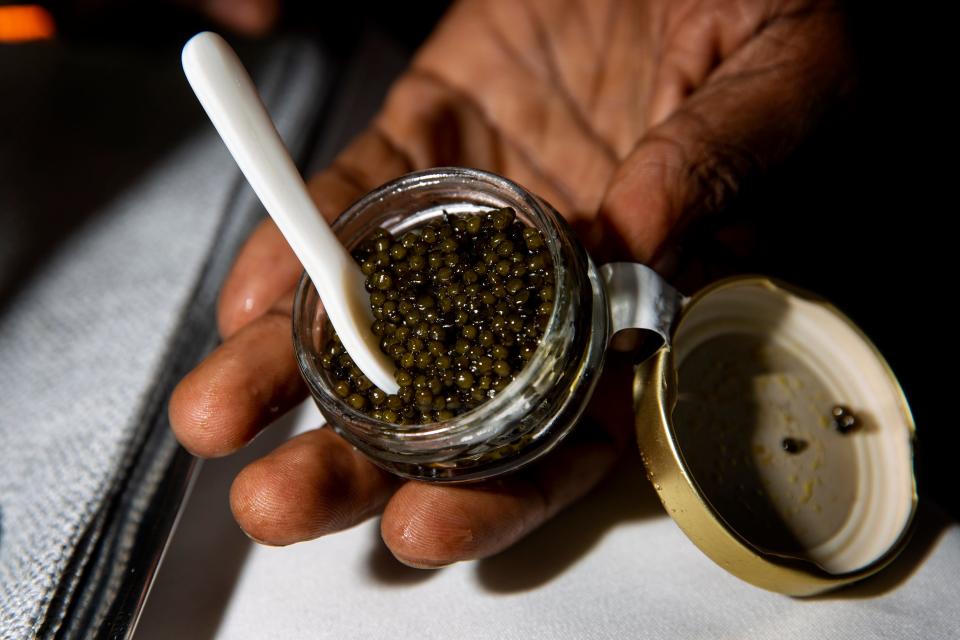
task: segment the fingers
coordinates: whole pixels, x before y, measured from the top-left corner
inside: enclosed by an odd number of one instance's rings
[[[170,407],[171,422],[178,439],[193,453],[208,457],[225,455],[243,446],[276,417],[301,399],[306,394],[294,358],[289,315],[293,289],[302,272],[302,267],[273,222],[267,219],[252,235],[243,248],[222,290],[218,310],[219,328],[228,341],[190,373],[175,390]],[[351,144],[332,166],[311,181],[309,188],[322,214],[331,220],[369,189],[408,170],[407,162],[376,129],[370,129]]]
[[[647,128],[660,124],[690,95],[703,85],[716,67],[756,34],[759,25],[769,18],[770,8],[761,3],[745,4],[733,7],[726,3],[721,10],[706,10],[703,6],[695,5],[684,10],[667,11],[663,19],[663,52],[656,69],[656,78],[646,118]]]
[[[389,502],[380,525],[383,540],[397,558],[408,565],[425,568],[440,567],[454,562],[490,556],[510,546],[588,492],[612,469],[622,451],[632,446],[632,360],[624,354],[610,354],[604,377],[598,386],[585,417],[562,445],[541,463],[501,479],[472,485],[443,485],[412,482],[403,485]]]
[[[245,445],[264,427],[301,400],[307,394],[294,358],[289,315],[269,312],[240,331],[211,354],[182,380],[175,389],[170,402],[169,413],[173,431],[182,445],[197,456],[216,457],[228,454]]]
[[[549,461],[503,479],[471,485],[444,485],[415,482],[407,482],[395,494],[386,507],[381,524],[381,531],[384,542],[399,560],[411,566],[423,568],[436,568],[459,561],[487,557],[506,548],[535,529],[559,511],[589,491],[612,467],[617,457],[617,448],[608,442],[596,443],[580,443],[562,448],[551,455]]]
[[[314,538],[350,527],[379,512],[400,481],[376,467],[331,430],[324,428],[303,434],[289,441],[265,457],[247,466],[236,478],[231,488],[230,501],[235,518],[247,535],[260,542],[273,545],[285,545]]]
[[[371,189],[410,171],[428,166],[415,164],[415,160],[407,155],[383,130],[377,122],[353,141],[326,170],[320,173],[311,180],[309,185],[312,195],[329,219],[334,217]]]
[[[570,35],[559,48],[578,62],[556,68],[552,47],[545,43],[559,27],[552,18],[559,14],[570,18],[571,8],[565,5],[536,10],[536,2],[473,2],[456,4],[415,58],[410,71],[391,91],[384,114],[384,127],[407,148],[410,156],[431,165],[458,164],[495,171],[519,182],[568,213],[579,215],[594,211],[618,160],[608,136],[597,134],[579,101],[593,84],[595,56],[589,52],[586,34]],[[570,95],[563,70],[576,69],[577,97]],[[625,18],[620,24],[634,24]]]
[[[829,10],[807,14],[793,14],[771,19],[719,65],[699,88],[680,102],[654,99],[661,122],[646,133],[617,171],[601,205],[598,225],[605,227],[601,236],[622,238],[633,259],[652,261],[667,239],[693,217],[722,210],[744,186],[789,156],[831,109],[844,101],[849,54],[844,50],[842,24]],[[693,63],[684,73],[694,80],[705,71]],[[605,238],[594,238],[593,245],[602,246]]]
[[[268,311],[281,295],[294,288],[303,270],[299,262],[273,221],[268,219],[261,223],[244,245],[222,289],[218,303],[218,325],[221,336],[228,338],[245,326]]]

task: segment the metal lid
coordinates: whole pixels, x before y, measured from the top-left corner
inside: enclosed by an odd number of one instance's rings
[[[702,551],[731,573],[761,588],[792,595],[810,595],[858,580],[885,567],[905,545],[917,504],[913,464],[914,423],[903,392],[883,357],[858,328],[832,305],[806,292],[760,277],[738,277],[717,283],[684,300],[667,345],[637,369],[634,388],[637,440],[648,475],[670,516]]]

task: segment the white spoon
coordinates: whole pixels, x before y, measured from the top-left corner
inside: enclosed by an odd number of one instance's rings
[[[221,137],[255,192],[302,264],[317,289],[327,314],[345,348],[361,371],[383,392],[396,393],[399,387],[394,378],[395,366],[379,348],[379,341],[370,330],[373,318],[364,284],[365,278],[356,263],[334,235],[308,193],[306,187],[242,64],[230,46],[217,34],[203,31],[187,41],[182,53],[182,64],[188,81]]]

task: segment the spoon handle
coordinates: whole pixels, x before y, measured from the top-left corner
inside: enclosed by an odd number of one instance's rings
[[[355,262],[334,234],[318,210],[263,104],[248,74],[232,48],[217,33],[203,32],[193,37],[183,48],[182,64],[189,83],[242,172],[314,283],[333,326],[356,364],[373,383],[388,393],[395,393],[398,387],[393,377],[394,367],[380,350],[378,342],[369,329],[373,319],[363,286],[364,278]]]
[[[275,221],[289,244],[314,280],[318,279],[311,268],[310,258],[322,255],[324,263],[316,269],[318,278],[324,272],[335,269],[338,262],[346,263],[350,259],[343,247],[326,224],[308,193],[298,171],[265,108],[250,78],[235,53],[221,37],[206,31],[194,36],[183,49],[183,68],[193,89],[227,147],[267,211]]]

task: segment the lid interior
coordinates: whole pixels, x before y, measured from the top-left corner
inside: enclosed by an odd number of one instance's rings
[[[882,558],[897,543],[909,525],[915,505],[912,447],[913,422],[900,388],[882,357],[856,327],[834,308],[759,279],[743,279],[712,288],[689,303],[672,341],[678,375],[677,403],[672,413],[673,433],[688,473],[717,516],[738,536],[763,553],[811,561],[830,574],[856,572]],[[845,434],[838,430],[832,411],[840,405],[856,418],[856,426]]]

